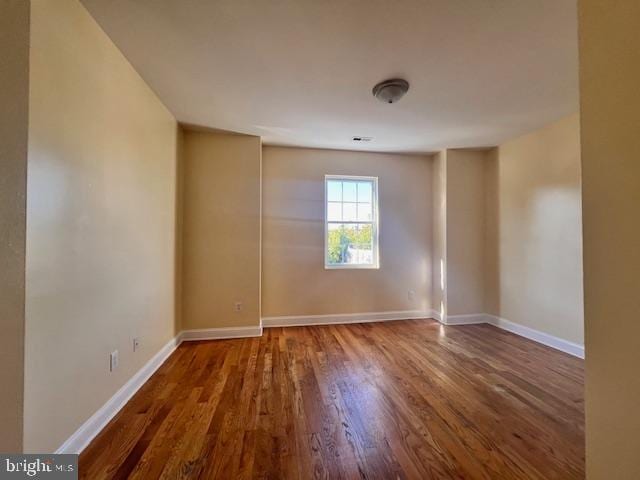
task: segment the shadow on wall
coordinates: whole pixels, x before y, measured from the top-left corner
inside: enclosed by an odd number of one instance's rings
[[[184,185],[184,130],[179,124],[176,133],[176,178],[175,201],[175,245],[174,260],[175,260],[174,271],[174,335],[178,335],[182,328],[182,265],[183,257],[182,253],[183,247],[183,219]]]
[[[500,316],[501,295],[500,284],[500,227],[499,168],[499,149],[495,148],[486,153],[485,164],[485,200],[484,208],[485,218],[484,247],[485,295],[485,313]]]

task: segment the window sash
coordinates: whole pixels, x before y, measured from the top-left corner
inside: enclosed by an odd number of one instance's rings
[[[351,269],[366,268],[375,269],[379,268],[379,246],[378,233],[379,229],[378,178],[374,177],[330,175],[325,175],[325,196],[324,200],[325,220],[324,253],[325,269]],[[352,242],[348,245],[361,246],[371,246],[371,249],[363,249],[371,251],[371,263],[364,263],[330,262],[329,234],[330,226],[359,225],[371,227],[371,241],[366,243]],[[355,220],[344,220],[344,204],[352,204],[356,206]],[[329,203],[340,206],[340,219],[333,218],[329,220]],[[355,197],[350,187],[350,197],[345,200],[344,183],[356,183]],[[360,195],[358,182],[370,184],[370,193],[365,190],[367,197]],[[365,215],[371,219],[358,220],[359,210],[357,205],[367,205]],[[341,182],[339,194],[333,187],[330,195],[330,181]],[[356,249],[357,259],[362,255],[362,249]]]

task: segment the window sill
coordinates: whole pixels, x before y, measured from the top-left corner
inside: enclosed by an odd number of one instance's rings
[[[377,270],[380,268],[379,265],[325,265],[325,270],[343,270],[347,269],[360,270]]]

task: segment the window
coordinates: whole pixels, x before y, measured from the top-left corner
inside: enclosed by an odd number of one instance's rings
[[[377,177],[360,177],[325,175],[325,268],[378,268],[379,264],[378,253],[378,206]]]

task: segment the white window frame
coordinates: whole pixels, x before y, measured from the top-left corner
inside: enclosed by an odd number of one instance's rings
[[[380,228],[379,211],[378,177],[368,176],[336,175],[325,175],[324,185],[324,265],[326,270],[343,269],[380,269],[379,248],[379,232]],[[372,250],[373,264],[330,264],[328,256],[328,184],[329,180],[360,181],[367,181],[372,182],[372,221],[348,221],[334,222],[332,223],[354,224],[371,223],[372,227],[373,252]]]

